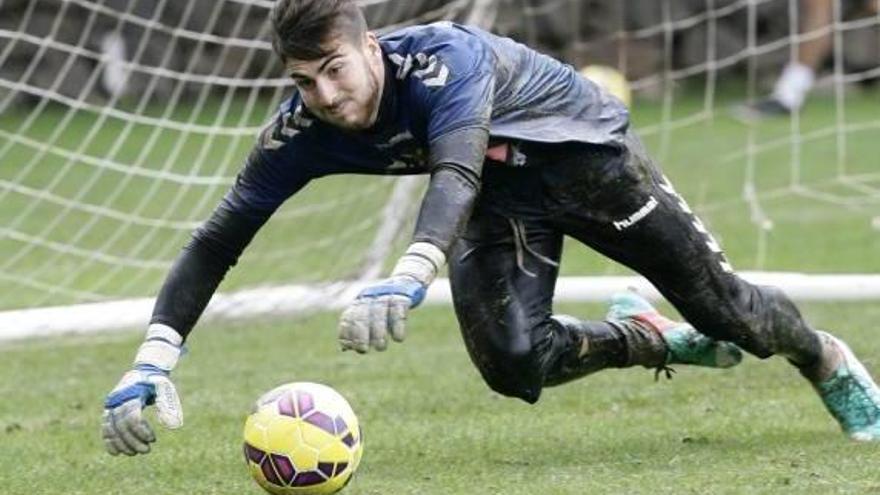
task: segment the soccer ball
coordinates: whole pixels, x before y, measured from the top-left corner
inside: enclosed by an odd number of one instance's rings
[[[631,104],[632,100],[631,89],[629,84],[624,75],[616,69],[608,66],[600,65],[587,65],[579,71],[582,76],[592,81],[623,102],[628,108]]]
[[[258,399],[254,410],[247,419],[244,429],[244,455],[251,474],[257,483],[268,492],[275,495],[318,495],[331,494],[340,490],[349,482],[359,463],[363,449],[363,440],[358,420],[348,402],[336,390],[324,385],[305,382],[296,382],[280,386],[268,392]]]

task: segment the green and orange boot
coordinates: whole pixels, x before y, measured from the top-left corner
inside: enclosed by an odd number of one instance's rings
[[[688,323],[675,321],[662,316],[648,301],[632,290],[613,294],[610,308],[606,318],[612,321],[635,319],[657,331],[667,346],[666,364],[683,364],[717,368],[728,368],[739,364],[743,358],[741,349],[733,343],[715,340],[698,332]]]

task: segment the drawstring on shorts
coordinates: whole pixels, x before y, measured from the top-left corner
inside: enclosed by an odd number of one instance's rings
[[[520,220],[507,218],[513,232],[513,237],[516,253],[516,260],[518,268],[526,275],[533,278],[537,277],[537,274],[526,269],[524,265],[524,254],[527,252],[542,262],[550,266],[557,268],[559,267],[559,263],[537,252],[529,246],[524,223]]]

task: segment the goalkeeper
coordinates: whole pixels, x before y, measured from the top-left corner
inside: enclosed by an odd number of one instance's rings
[[[262,133],[231,189],[178,256],[159,294],[146,338],[136,355],[133,367],[106,398],[102,434],[110,454],[148,453],[156,435],[142,416],[143,406],[155,404],[161,424],[175,428],[182,424],[180,401],[170,378],[184,342],[221,280],[271,214],[310,181],[330,174],[431,174],[411,243],[387,280],[362,291],[340,317],[339,338],[342,348],[364,353],[403,339],[408,311],[418,305],[438,271],[448,263],[455,310],[467,350],[488,385],[498,393],[535,403],[544,387],[557,385],[609,367],[646,366],[661,369],[672,362],[725,368],[740,361],[739,347],[761,358],[781,354],[805,377],[846,433],[857,440],[880,440],[880,389],[842,341],[808,326],[790,300],[777,289],[752,285],[736,275],[715,241],[647,155],[630,127],[626,107],[569,67],[513,41],[474,28],[444,23],[407,28],[376,38],[353,0],[278,0],[273,12],[274,46],[297,89]],[[646,276],[690,323],[670,322],[634,293],[616,295],[605,321],[589,321],[552,313],[552,298],[565,234]]]

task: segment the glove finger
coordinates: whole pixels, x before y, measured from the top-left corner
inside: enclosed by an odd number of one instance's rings
[[[113,429],[115,436],[122,448],[120,449],[123,454],[133,456],[139,453],[148,453],[150,449],[147,443],[138,439],[129,429],[129,425],[136,421],[142,421],[140,417],[140,406],[139,401],[135,400],[128,402],[117,408],[110,411],[110,423]]]
[[[391,337],[397,342],[402,342],[405,338],[405,327],[410,303],[408,299],[404,297],[394,297],[391,302],[388,314],[388,325],[390,329]]]
[[[157,414],[159,422],[165,427],[169,429],[175,429],[180,428],[183,424],[183,414],[180,399],[175,387],[171,380],[165,376],[159,375],[151,377],[150,381],[154,383],[156,388],[156,392],[155,405],[157,409]],[[145,421],[143,424],[149,428]]]
[[[386,350],[387,346],[388,318],[389,304],[389,298],[385,297],[380,297],[371,302],[369,306],[369,337],[370,345],[378,351],[382,351]]]
[[[115,417],[116,419],[115,425],[117,428],[123,441],[128,445],[134,448],[137,453],[147,453],[151,450],[149,444],[151,440],[155,440],[155,436],[150,439],[149,435],[140,436],[143,431],[152,431],[143,415],[143,406],[139,400],[132,400],[122,406]]]
[[[118,437],[112,424],[111,413],[109,410],[105,410],[102,419],[102,436],[107,452],[115,457],[128,449],[127,448]]]
[[[364,353],[368,351],[368,344],[369,328],[367,318],[367,313],[368,309],[366,304],[360,302],[356,302],[348,307],[341,316],[339,326],[339,341],[343,350],[347,350],[352,349],[360,353]]]
[[[143,416],[141,403],[137,400],[133,400],[124,404],[119,408],[124,414],[122,417],[124,422],[125,430],[133,435],[139,441],[144,444],[148,444],[156,440],[155,434],[150,426]]]
[[[112,409],[105,412],[108,416],[104,424],[103,435],[108,452],[112,455],[124,454],[128,456],[136,455],[136,451],[123,440],[116,424],[115,413]]]

